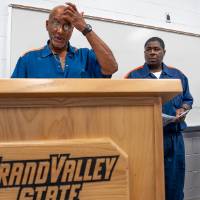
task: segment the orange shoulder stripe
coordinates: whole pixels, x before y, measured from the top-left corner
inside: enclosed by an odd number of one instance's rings
[[[28,53],[32,51],[35,51],[43,49],[45,47],[39,47],[41,48],[36,48],[30,49],[24,52],[21,56],[21,57]]]
[[[178,69],[172,66],[166,66],[173,69]]]
[[[143,64],[142,66],[139,66],[129,71],[124,77],[126,80],[131,72],[132,74],[132,72],[137,70],[143,68]]]
[[[177,68],[172,66],[168,66],[169,68],[178,70],[179,71],[183,74],[185,73],[181,70]]]

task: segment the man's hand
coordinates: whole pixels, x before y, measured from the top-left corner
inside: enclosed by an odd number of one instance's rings
[[[187,113],[186,112],[183,116],[182,114],[186,111],[184,108],[179,108],[181,109],[177,109],[176,112],[176,122],[181,122],[185,120],[186,116]],[[182,115],[182,116],[181,117],[181,115]]]
[[[101,68],[101,72],[105,75],[111,75],[118,70],[118,65],[114,57],[112,52],[108,46],[95,32],[96,31],[89,31],[85,36],[96,55],[96,57],[99,63]],[[75,5],[71,3],[66,3],[66,7],[63,13],[63,19],[68,23],[69,23],[82,33],[85,28],[86,28],[86,23],[83,17],[83,13],[79,13]]]
[[[75,5],[71,3],[66,3],[66,6],[67,4],[65,11],[64,9],[63,17],[65,21],[66,19],[66,21],[71,23],[72,25],[73,26],[78,30],[82,32],[84,29],[86,25],[86,23],[83,17],[83,12],[81,13],[79,13]]]

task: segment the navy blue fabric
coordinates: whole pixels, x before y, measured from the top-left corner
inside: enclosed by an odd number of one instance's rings
[[[183,191],[184,187],[185,169],[185,154],[184,143],[182,133],[183,129],[187,127],[185,121],[180,123],[170,123],[169,125],[165,126],[163,130],[164,134],[164,155],[165,177],[165,188],[166,200],[183,200],[184,196]],[[188,79],[179,69],[169,67],[162,63],[163,69],[159,79],[180,79],[182,84],[183,90],[182,94],[180,94],[164,104],[162,108],[163,113],[170,115],[176,116],[176,109],[180,109],[183,104],[187,104],[192,106],[193,100],[189,90]],[[132,71],[126,77],[132,79],[130,78],[141,79],[141,78],[148,79],[158,79],[154,74],[150,72],[149,67],[146,63],[143,66],[139,67]]]
[[[68,44],[68,52],[66,57],[64,71],[62,68],[61,63],[58,56],[53,54],[47,43],[42,49],[31,51],[20,57],[18,61],[14,71],[11,77],[14,78],[110,78],[112,75],[106,75],[102,74],[100,66],[96,58],[94,51],[87,48],[83,48],[77,49]]]
[[[185,171],[185,155],[184,142],[183,137],[181,132],[172,133],[171,131],[171,134],[164,134],[164,156],[165,176],[165,187],[166,195],[165,199],[168,200],[182,200],[184,199],[184,195],[183,191],[184,187]]]

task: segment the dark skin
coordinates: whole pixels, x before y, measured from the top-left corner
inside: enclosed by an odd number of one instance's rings
[[[49,16],[49,20],[46,21],[46,28],[49,34],[50,40],[50,47],[54,53],[58,54],[60,58],[61,62],[61,63],[66,61],[65,60],[67,53],[67,44],[69,41],[71,37],[74,28],[81,32],[83,31],[86,25],[86,23],[83,17],[83,13],[79,13],[75,5],[71,3],[66,3],[66,6],[62,5],[62,6],[55,7],[52,11]],[[113,54],[108,46],[96,35],[94,31],[90,31],[86,36],[86,38],[90,44],[96,55],[97,59],[100,64],[102,73],[106,75],[108,75],[112,74],[117,71],[118,67],[118,66],[114,57]],[[60,24],[60,28],[54,28],[53,23],[55,20]],[[64,26],[66,26],[67,25],[71,27],[68,31],[64,30]]]
[[[152,41],[148,43],[147,44],[144,51],[145,62],[148,64],[150,71],[154,73],[154,72],[158,72],[162,71],[162,65],[164,56],[166,52],[166,50],[162,48],[162,47],[158,41]],[[179,117],[182,113],[186,111],[186,109],[182,108],[180,108],[176,110],[176,120],[177,122],[186,120],[185,119],[186,115],[184,115],[181,117]],[[186,108],[189,107],[187,104],[182,105]]]
[[[166,52],[165,49],[163,49],[158,41],[153,41],[151,42],[150,42],[146,45],[144,53],[145,57],[145,62],[149,65],[151,73],[152,72],[157,72],[162,71],[162,64],[165,53]]]
[[[53,52],[54,53],[59,55],[62,67],[64,68],[65,56],[66,58],[67,52],[67,45],[66,45],[71,37],[73,31],[73,27],[69,24],[71,26],[71,30],[67,31],[65,31],[64,32],[63,27],[66,23],[64,19],[63,18],[62,14],[64,11],[65,7],[63,6],[59,6],[55,8],[54,8],[50,14],[49,18],[50,19],[46,21],[46,28],[49,34],[50,42],[49,46]],[[60,24],[60,28],[55,28],[52,24],[56,22],[57,22]]]

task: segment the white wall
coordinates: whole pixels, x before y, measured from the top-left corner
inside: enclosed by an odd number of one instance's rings
[[[119,20],[145,24],[150,25],[167,28],[189,32],[196,33],[200,33],[200,0],[175,0],[171,1],[165,0],[123,0],[125,1],[117,0],[72,0],[71,2],[75,3],[79,8],[80,11],[84,11],[88,15],[96,16]],[[56,0],[1,0],[0,9],[0,77],[9,77],[10,75],[8,63],[8,54],[7,49],[9,45],[9,12],[8,4],[19,4],[37,7],[50,9],[56,5],[61,4],[66,1]],[[166,13],[169,13],[171,17],[171,23],[166,23],[165,16]]]

